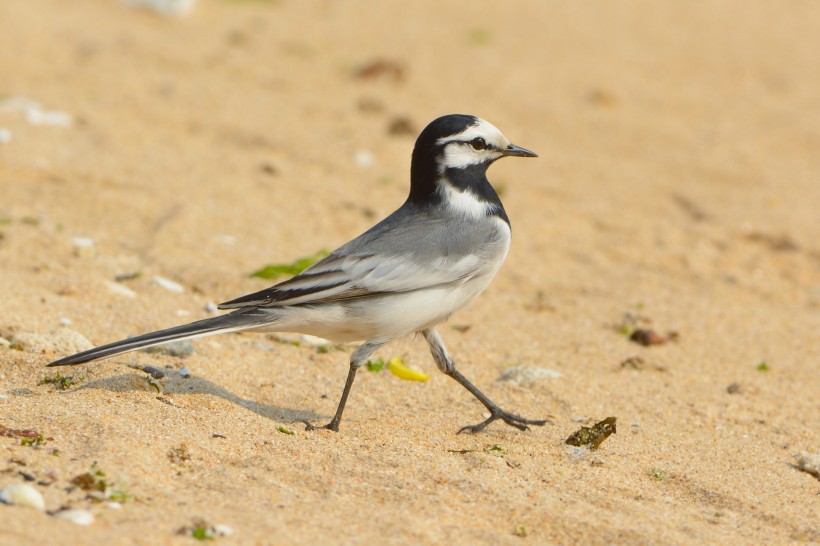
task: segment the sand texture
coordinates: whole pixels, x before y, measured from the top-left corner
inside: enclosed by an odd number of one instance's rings
[[[193,544],[192,528],[217,526],[214,544],[783,544],[820,542],[816,464],[820,440],[820,8],[817,2],[489,2],[377,2],[200,0],[187,15],[165,15],[110,0],[0,1],[0,487],[29,483],[44,496],[46,510],[0,504],[0,544]],[[45,369],[47,363],[74,350],[209,316],[213,305],[270,285],[249,272],[339,246],[397,208],[407,195],[410,153],[417,133],[438,114],[474,113],[498,126],[513,142],[540,153],[537,160],[504,159],[489,170],[513,224],[509,259],[484,295],[439,328],[460,370],[505,409],[553,423],[523,432],[496,422],[480,435],[456,434],[460,427],[481,421],[483,409],[465,390],[437,370],[422,339],[401,339],[378,352],[430,374],[427,382],[406,381],[388,372],[360,371],[339,433],[306,430],[298,421],[326,422],[337,408],[351,347],[327,349],[266,334],[234,334],[196,340],[179,355],[140,352],[73,368]],[[569,434],[612,415],[618,428],[595,452],[564,445]],[[96,522],[87,527],[51,515],[62,508],[89,510]],[[155,381],[127,364],[159,368],[166,376]],[[637,328],[652,345],[628,339]]]

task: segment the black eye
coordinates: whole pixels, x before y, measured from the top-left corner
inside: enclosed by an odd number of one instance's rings
[[[475,138],[469,142],[472,147],[476,150],[482,150],[486,149],[487,145],[485,141],[482,137],[477,137]]]

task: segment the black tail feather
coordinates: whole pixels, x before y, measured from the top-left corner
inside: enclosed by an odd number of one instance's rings
[[[204,319],[187,324],[141,335],[100,346],[51,362],[48,367],[76,365],[173,341],[200,337],[252,328],[265,322],[260,315],[246,312],[236,312],[225,315]]]

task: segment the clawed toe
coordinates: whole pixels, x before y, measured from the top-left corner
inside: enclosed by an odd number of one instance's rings
[[[299,422],[305,425],[305,431],[311,431],[319,429],[325,429],[337,432],[339,431],[339,426],[338,422],[332,421],[326,425],[320,426],[316,426],[306,420],[299,420]]]
[[[484,421],[475,425],[471,425],[463,427],[457,433],[477,433],[483,430],[488,425],[494,421],[500,419],[509,425],[524,431],[529,429],[529,425],[538,426],[542,426],[551,421],[547,419],[539,420],[526,419],[499,409],[492,412],[491,416]]]

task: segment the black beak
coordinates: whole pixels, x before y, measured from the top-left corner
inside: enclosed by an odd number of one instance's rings
[[[500,149],[499,151],[506,156],[533,157],[537,157],[539,156],[535,153],[519,146],[513,144],[509,144],[505,149]]]

